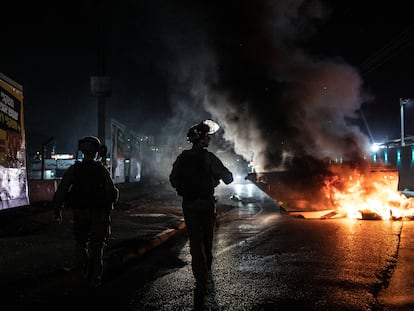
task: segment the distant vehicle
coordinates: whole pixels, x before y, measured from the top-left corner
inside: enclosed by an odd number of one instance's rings
[[[24,120],[23,97],[23,88],[21,85],[0,72],[0,209],[12,208],[29,204],[26,159],[26,146]]]

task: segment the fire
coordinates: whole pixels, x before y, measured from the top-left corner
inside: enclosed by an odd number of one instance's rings
[[[324,183],[323,192],[336,209],[337,213],[349,218],[365,219],[364,218],[389,220],[393,219],[414,218],[414,198],[409,198],[398,191],[398,171],[389,168],[379,167],[373,167],[363,170],[355,168],[344,169],[342,166],[339,170],[333,167],[331,176],[325,178]]]

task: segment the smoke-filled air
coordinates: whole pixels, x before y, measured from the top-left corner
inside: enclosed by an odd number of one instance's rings
[[[356,69],[341,61],[339,54],[337,59],[325,59],[302,47],[308,44],[329,15],[329,7],[325,7],[318,1],[264,1],[245,1],[210,2],[194,10],[198,43],[191,48],[193,55],[187,50],[179,60],[181,86],[189,83],[192,96],[188,100],[189,104],[183,106],[172,98],[175,114],[180,120],[195,120],[194,115],[201,117],[203,109],[222,126],[224,138],[234,148],[234,152],[253,164],[256,171],[282,170],[290,167],[293,163],[307,159],[341,161],[353,161],[362,159],[368,139],[355,124],[363,97],[362,80]],[[172,119],[170,125],[177,122]]]

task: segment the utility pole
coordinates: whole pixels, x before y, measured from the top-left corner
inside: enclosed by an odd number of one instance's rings
[[[111,85],[110,77],[106,76],[106,52],[107,28],[108,18],[104,7],[98,5],[97,10],[96,30],[97,50],[97,75],[91,77],[90,83],[92,96],[93,95],[97,97],[98,113],[97,119],[98,123],[98,137],[104,145],[105,144],[106,136],[105,130],[106,128],[106,97],[110,97],[110,83]]]
[[[401,127],[401,146],[404,147],[405,145],[404,121],[404,107],[408,102],[409,99],[404,99],[400,98],[400,109]]]
[[[54,141],[54,137],[51,137],[50,139],[42,144],[42,148],[41,169],[41,179],[44,180],[45,178],[45,164],[46,152],[46,148],[50,143]]]
[[[106,102],[106,98],[110,93],[110,77],[102,75],[96,76],[91,76],[91,91],[93,95],[97,97],[98,109],[98,136],[102,143],[105,144],[106,133],[105,132],[106,124],[105,119],[106,121],[106,111],[105,106]]]
[[[106,122],[106,111],[105,107],[106,101],[106,97],[109,96],[110,90],[110,79],[106,76],[105,63],[105,48],[103,42],[98,48],[98,75],[96,78],[98,81],[99,89],[96,95],[98,102],[98,136],[102,143],[105,144],[106,132],[105,134]]]

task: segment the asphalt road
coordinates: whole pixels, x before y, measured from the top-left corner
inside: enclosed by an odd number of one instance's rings
[[[213,310],[371,310],[375,311],[410,310],[410,305],[405,304],[394,305],[396,299],[401,299],[398,285],[410,279],[406,274],[412,270],[400,268],[411,266],[401,258],[402,247],[408,248],[414,222],[340,219],[304,219],[283,213],[273,201],[249,183],[235,183],[230,187],[223,187],[218,190],[219,204],[224,204],[232,194],[234,209],[222,208],[217,224],[215,240],[215,255],[206,308]],[[185,232],[149,254],[111,274],[103,287],[96,291],[89,292],[73,281],[65,280],[69,287],[62,287],[61,280],[56,279],[56,285],[51,278],[47,284],[39,282],[37,287],[30,286],[32,290],[21,297],[21,303],[9,310],[30,310],[32,306],[41,305],[46,309],[72,310],[82,308],[106,310],[192,310],[194,281],[191,271],[191,259]],[[410,296],[410,292],[404,292],[405,298]]]
[[[217,229],[215,247],[216,256],[214,263],[208,305],[211,310],[384,310],[385,306],[379,294],[387,287],[397,262],[399,239],[404,222],[390,221],[374,221],[343,219],[310,219],[296,218],[282,213],[272,201],[262,197],[254,190],[245,188],[240,194],[239,206],[220,218]],[[188,244],[184,244],[176,257],[186,264],[157,277],[140,290],[132,297],[129,305],[131,310],[191,310],[193,281],[191,271]]]

